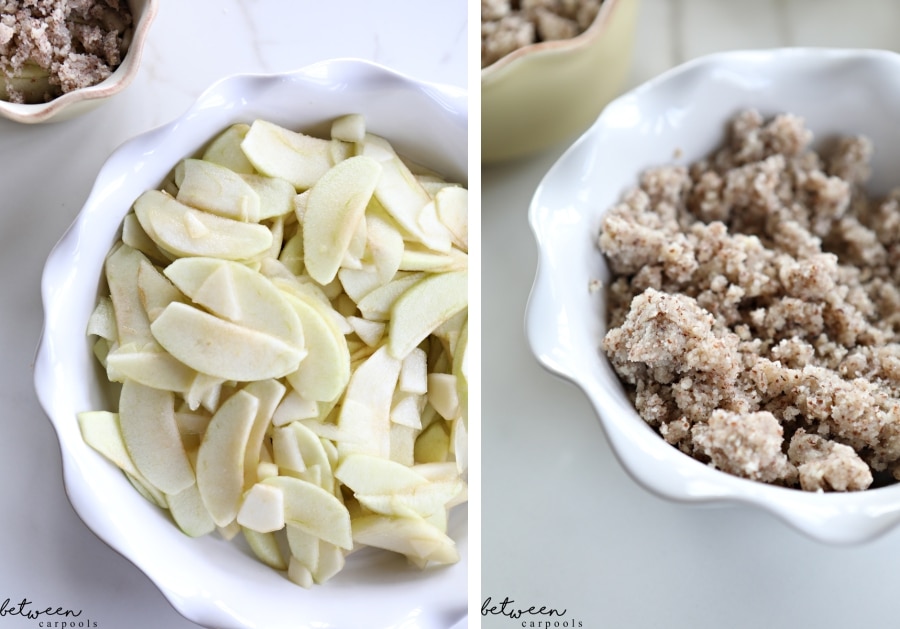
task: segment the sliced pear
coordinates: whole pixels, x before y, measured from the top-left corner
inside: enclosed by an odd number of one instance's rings
[[[189,305],[174,302],[167,306],[151,326],[153,334],[159,344],[180,361],[199,372],[225,380],[250,381],[281,377],[296,371],[305,354],[305,350],[288,344],[270,335],[229,322]]]
[[[160,247],[179,256],[207,256],[235,260],[250,259],[267,251],[272,243],[272,232],[263,225],[245,222],[223,217],[187,206],[162,191],[150,190],[142,194],[134,204],[135,214],[149,237]]]
[[[327,284],[333,280],[347,251],[359,223],[363,218],[366,207],[383,170],[377,161],[363,156],[355,156],[338,163],[321,176],[311,187],[303,217],[304,261],[306,269],[310,276],[322,285]]]
[[[244,462],[248,441],[259,406],[258,398],[240,389],[223,402],[212,418],[198,450],[196,466],[196,480],[202,500],[217,526],[223,527],[235,520],[240,506],[244,483]]]
[[[136,467],[149,482],[166,494],[177,494],[195,482],[194,472],[182,443],[175,416],[174,393],[151,388],[127,379],[122,386],[119,403],[119,418],[123,439],[129,454]]]
[[[273,123],[262,120],[255,120],[240,145],[247,158],[259,172],[268,176],[281,178],[288,181],[299,191],[308,189],[325,174],[332,165],[331,156],[331,142],[282,127]]]
[[[176,168],[176,181],[178,185],[176,200],[186,205],[224,217],[245,222],[258,222],[260,218],[260,197],[241,175],[226,167],[207,160],[189,158],[181,161]]]
[[[405,291],[393,304],[389,326],[389,345],[392,356],[401,359],[411,351],[437,327],[467,307],[468,301],[468,271],[451,272],[429,275]]]
[[[340,500],[331,493],[311,483],[293,477],[279,476],[266,479],[260,482],[277,487],[283,491],[285,503],[285,521],[321,539],[347,550],[351,549],[353,544],[349,513]]]

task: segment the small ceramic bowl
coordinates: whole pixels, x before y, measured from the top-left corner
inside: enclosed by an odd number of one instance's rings
[[[630,66],[639,0],[604,0],[596,19],[585,32],[571,39],[543,42],[520,48],[481,70],[482,104],[482,162],[493,163],[529,155],[575,136],[585,130],[609,101],[620,92]]]
[[[91,86],[71,91],[45,103],[25,104],[0,100],[0,116],[22,123],[38,123],[62,121],[90,111],[131,84],[139,70],[144,48],[150,28],[156,16],[160,0],[128,0],[133,16],[133,35],[126,54],[118,68],[108,77],[101,82]]]
[[[783,49],[724,53],[697,59],[662,75],[610,103],[591,128],[567,150],[540,183],[530,208],[530,220],[539,248],[539,263],[527,313],[527,333],[532,350],[542,366],[579,386],[592,402],[609,442],[624,468],[642,485],[663,497],[688,503],[744,503],[766,510],[813,538],[832,543],[852,543],[872,539],[900,523],[900,484],[851,493],[813,493],[773,486],[729,475],[691,458],[665,442],[637,414],[601,348],[606,318],[603,291],[588,290],[593,280],[608,280],[608,269],[596,243],[603,214],[648,167],[673,163],[690,164],[721,145],[728,120],[745,108],[755,108],[767,117],[784,111],[801,115],[818,139],[834,134],[865,134],[875,143],[869,193],[879,195],[900,183],[897,167],[900,157],[900,56],[891,52],[812,49]]]
[[[140,192],[158,186],[180,158],[193,154],[227,126],[260,118],[310,133],[328,134],[331,119],[346,113],[363,113],[369,130],[389,139],[398,152],[456,182],[467,183],[467,97],[463,90],[419,82],[368,62],[334,59],[292,73],[267,76],[235,76],[215,84],[177,120],[126,142],[105,163],[81,212],[47,258],[42,283],[45,322],[33,372],[37,394],[59,437],[67,495],[79,516],[102,539],[145,572],[177,610],[195,623],[220,629],[321,627],[340,628],[415,626],[424,629],[445,629],[467,618],[467,510],[464,504],[452,510],[447,533],[456,541],[462,560],[455,565],[422,571],[408,566],[401,556],[365,548],[349,557],[343,571],[327,583],[305,591],[253,557],[248,549],[214,535],[189,539],[163,512],[139,495],[118,470],[83,442],[76,419],[77,411],[105,408],[107,383],[94,358],[84,330],[98,296],[105,256],[118,236],[122,219]]]

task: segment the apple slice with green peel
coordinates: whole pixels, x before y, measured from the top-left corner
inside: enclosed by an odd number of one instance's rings
[[[455,563],[460,559],[454,541],[437,528],[418,516],[388,516],[373,514],[355,518],[352,522],[353,539],[357,543],[384,549],[403,554],[421,566],[428,562],[443,564]]]
[[[276,217],[288,215],[294,211],[294,198],[297,194],[293,185],[284,179],[256,174],[244,174],[240,177],[255,191],[259,198],[259,207],[258,220],[264,220]]]
[[[295,478],[285,476],[269,477],[261,482],[277,487],[284,492],[285,521],[323,540],[345,549],[350,550],[353,544],[349,513],[340,500],[333,494],[314,484]]]
[[[203,503],[196,482],[177,494],[166,494],[166,500],[167,506],[175,522],[184,533],[191,537],[200,537],[215,531],[216,525]]]
[[[264,483],[256,483],[245,493],[239,510],[236,517],[237,522],[243,527],[261,533],[267,533],[281,530],[285,525],[285,517],[284,494],[280,488]]]
[[[165,269],[164,273],[176,286],[197,304],[202,306],[214,314],[242,326],[267,334],[299,350],[304,347],[304,333],[299,316],[280,290],[263,275],[242,264],[233,261],[211,258],[194,257],[177,259]]]
[[[259,195],[240,175],[228,168],[206,160],[187,158],[178,163],[175,170],[176,183],[178,190],[175,199],[183,204],[224,217],[245,222],[257,222],[261,219],[260,210],[261,204]]]
[[[174,396],[172,392],[147,387],[131,380],[126,380],[122,386],[119,402],[119,419],[124,443],[137,468],[150,483],[166,494],[177,494],[195,482],[194,472],[183,446],[175,417]]]
[[[138,285],[138,273],[142,262],[149,262],[141,252],[127,245],[121,244],[105,260],[105,274],[116,319],[117,339],[120,344],[145,344],[153,340],[148,317],[141,302]]]
[[[278,378],[296,371],[307,350],[290,345],[271,335],[229,322],[189,305],[174,302],[167,306],[151,326],[153,334],[159,344],[177,359],[195,370],[216,378],[246,382],[271,378]]]
[[[160,247],[178,256],[207,256],[235,260],[250,259],[267,251],[272,246],[272,233],[265,225],[249,223],[223,217],[185,205],[164,192],[149,189],[135,201],[134,210],[141,225],[152,240]]]
[[[434,200],[437,217],[448,229],[455,245],[464,251],[468,251],[468,191],[464,186],[443,186],[435,193]]]
[[[156,343],[152,342],[138,348],[135,344],[121,345],[109,353],[106,360],[107,376],[111,382],[120,382],[129,379],[148,387],[181,393],[188,391],[197,375],[196,371],[180,362]]]
[[[282,552],[276,537],[272,532],[259,532],[247,527],[242,527],[241,531],[247,543],[251,550],[258,559],[268,566],[276,570],[288,570],[288,563]]]
[[[354,453],[370,454],[387,458],[390,453],[389,433],[390,429],[390,413],[393,395],[399,375],[401,362],[389,354],[387,347],[383,345],[361,363],[352,374],[345,392],[337,422],[338,427],[343,431],[357,436],[359,441],[338,443],[338,448],[342,455]]]
[[[356,304],[364,318],[374,321],[387,321],[390,317],[391,309],[398,298],[410,288],[424,278],[425,274],[421,272],[413,273],[402,272],[397,274],[394,279],[369,293]]]
[[[350,355],[345,336],[338,330],[329,316],[322,312],[324,306],[316,302],[314,298],[304,298],[297,295],[287,294],[286,299],[298,316],[304,333],[305,348],[307,353],[306,359],[300,362],[296,370],[287,374],[286,378],[296,392],[306,400],[319,401],[330,401],[336,399],[344,390],[350,378]]]
[[[202,160],[209,161],[224,166],[237,173],[256,173],[255,169],[242,150],[241,145],[251,126],[245,123],[237,123],[228,127],[211,141],[201,156]]]
[[[396,358],[402,359],[433,331],[438,326],[466,308],[468,304],[468,270],[429,275],[409,288],[397,298],[392,307],[388,333],[390,353]]]
[[[276,124],[262,120],[255,120],[241,143],[242,151],[256,170],[265,175],[284,179],[290,182],[297,191],[308,189],[325,174],[332,165],[330,141],[293,131]]]
[[[375,160],[362,156],[355,156],[337,164],[321,176],[310,189],[303,218],[304,262],[308,275],[321,284],[327,284],[333,280],[347,251],[359,223],[363,219],[366,208],[382,172],[380,164]]]
[[[363,454],[349,454],[343,458],[335,470],[335,477],[356,494],[368,494],[387,495],[399,492],[406,492],[426,484],[428,480],[408,467],[383,457]]]
[[[217,526],[223,527],[235,520],[240,506],[244,483],[244,462],[248,441],[259,406],[258,398],[240,389],[223,402],[211,419],[198,451],[196,466],[196,480],[203,502]]]

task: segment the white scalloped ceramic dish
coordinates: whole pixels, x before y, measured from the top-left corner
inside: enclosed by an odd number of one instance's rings
[[[178,611],[197,624],[224,629],[309,627],[343,629],[405,627],[447,629],[467,617],[467,510],[464,505],[452,510],[448,532],[457,542],[462,559],[457,565],[420,572],[395,554],[365,549],[350,557],[342,573],[324,585],[305,591],[251,557],[248,551],[214,536],[192,540],[180,532],[168,517],[139,495],[122,475],[82,441],[75,417],[77,411],[104,407],[103,376],[97,371],[84,328],[96,299],[105,255],[116,238],[122,218],[141,191],[157,186],[179,159],[193,153],[229,124],[259,117],[307,132],[328,132],[327,122],[343,113],[363,113],[369,129],[390,139],[399,152],[457,181],[467,183],[467,97],[463,90],[419,82],[368,62],[336,59],[283,75],[230,77],[209,88],[185,114],[166,125],[132,139],[116,150],[102,168],[85,206],[47,259],[42,286],[45,322],[34,370],[36,392],[60,440],[66,493],[79,516],[102,539],[146,573]]]
[[[664,442],[636,413],[599,345],[605,331],[605,309],[602,291],[588,291],[591,280],[609,278],[605,263],[595,244],[602,215],[647,167],[671,163],[677,151],[684,165],[705,155],[722,143],[726,121],[742,108],[755,107],[765,115],[786,111],[802,115],[818,139],[833,133],[862,133],[873,139],[875,147],[871,192],[883,193],[900,182],[900,55],[884,51],[804,49],[720,53],[694,60],[659,76],[609,104],[589,130],[550,169],[535,193],[530,209],[530,221],[539,248],[539,263],[526,315],[528,340],[539,362],[550,371],[577,384],[590,399],[617,458],[636,481],[659,496],[689,503],[743,503],[766,510],[814,539],[832,543],[853,543],[872,539],[900,523],[900,485],[847,494],[814,494],[767,485],[731,476],[700,463]]]
[[[25,104],[0,100],[0,115],[13,121],[30,124],[62,121],[90,111],[131,84],[138,73],[149,31],[158,11],[160,0],[130,0],[134,22],[133,35],[127,52],[119,67],[105,80],[95,85],[71,91],[45,103]]]

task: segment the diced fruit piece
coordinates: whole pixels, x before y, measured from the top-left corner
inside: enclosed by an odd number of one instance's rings
[[[264,483],[255,483],[244,496],[243,501],[236,517],[238,523],[242,526],[260,533],[273,532],[284,528],[285,520],[284,495],[280,488]]]

